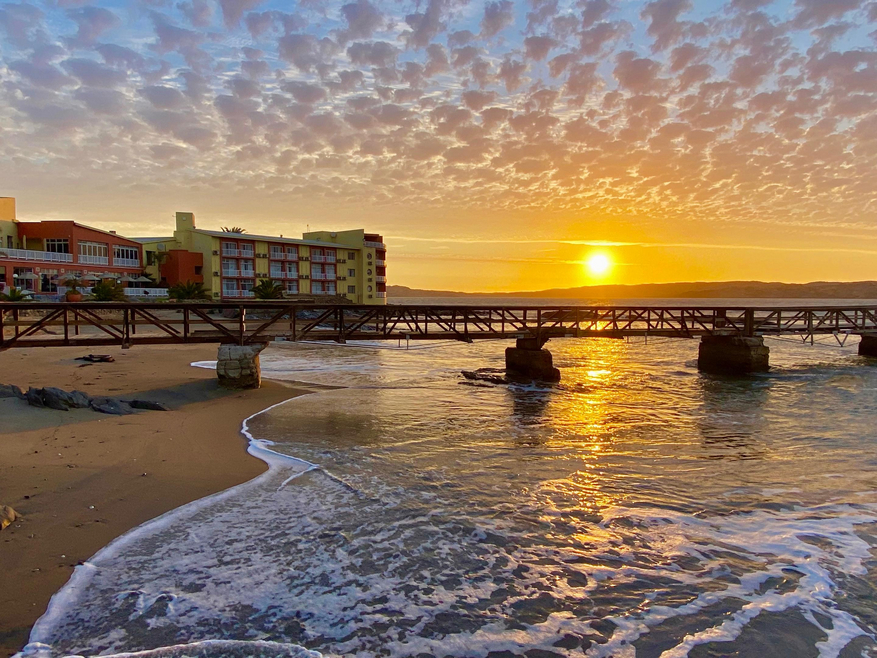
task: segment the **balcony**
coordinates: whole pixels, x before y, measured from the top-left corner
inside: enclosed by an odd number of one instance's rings
[[[375,294],[377,298],[386,298],[387,294],[386,292],[376,292]]]
[[[368,241],[364,241],[364,246],[368,248],[382,249],[386,249],[386,245],[382,242]]]
[[[375,278],[375,282],[380,283],[386,283],[386,276],[377,275],[377,276],[373,277]]]
[[[223,298],[251,298],[255,296],[252,290],[224,289],[223,288],[222,295]]]
[[[337,277],[333,274],[319,273],[315,273],[311,272],[311,280],[324,281],[335,281]]]
[[[119,258],[114,257],[113,262],[114,266],[119,267],[136,268],[140,268],[140,263],[139,259],[135,259]]]
[[[386,261],[384,260],[377,259],[373,262],[375,266],[380,267],[386,266]]]
[[[0,248],[0,255],[5,254],[8,258],[21,260],[68,263],[73,261],[73,254],[30,250],[6,248]]]
[[[168,289],[164,288],[124,288],[124,294],[128,297],[141,297],[153,299],[156,298],[168,298]]]
[[[254,258],[255,252],[251,250],[229,249],[223,248],[221,252],[223,257]]]
[[[230,269],[222,268],[222,276],[229,277],[237,277],[241,276],[240,271],[235,269]]]
[[[94,256],[79,254],[77,260],[78,264],[99,265],[109,265],[109,260],[107,256]]]
[[[270,252],[269,256],[271,260],[280,261],[278,260],[294,261],[298,261],[298,253],[278,252]]]
[[[336,263],[336,256],[315,256],[311,255],[311,261],[317,263]]]

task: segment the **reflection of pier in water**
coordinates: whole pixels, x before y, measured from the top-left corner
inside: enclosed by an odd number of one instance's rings
[[[371,306],[341,305],[301,305],[283,301],[255,301],[251,302],[169,302],[0,303],[0,350],[27,347],[83,346],[196,343],[217,343],[241,346],[262,345],[273,340],[307,341],[408,340],[440,340],[517,339],[516,347],[507,349],[507,367],[539,378],[552,379],[556,373],[544,343],[553,338],[566,338],[654,336],[701,339],[699,367],[720,372],[751,372],[768,368],[768,348],[762,343],[765,336],[797,335],[806,339],[818,335],[833,335],[842,343],[851,335],[861,335],[860,354],[877,356],[877,306],[761,307],[705,306],[491,306],[404,305]]]

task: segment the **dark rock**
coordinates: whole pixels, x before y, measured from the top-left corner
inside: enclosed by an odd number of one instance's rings
[[[150,401],[140,400],[134,399],[136,400],[125,401],[128,405],[134,409],[165,411],[170,411],[170,408],[161,403]]]
[[[461,371],[461,373],[467,380],[474,381],[488,382],[494,384],[498,384],[502,385],[510,383],[508,379],[504,376],[496,373],[496,370],[492,369],[481,369],[474,371]]]
[[[0,398],[11,398],[13,397],[21,399],[25,399],[25,395],[18,386],[9,384],[0,384]]]
[[[97,412],[113,415],[130,415],[134,412],[131,406],[117,399],[102,397],[100,398],[93,398],[91,401],[91,408]]]
[[[63,411],[70,409],[87,409],[91,404],[91,397],[81,391],[65,391],[59,388],[52,386],[46,386],[46,388],[42,389],[43,401],[49,409],[57,409]]]
[[[32,406],[43,408],[45,405],[42,395],[42,390],[30,387],[25,395],[28,403]]]

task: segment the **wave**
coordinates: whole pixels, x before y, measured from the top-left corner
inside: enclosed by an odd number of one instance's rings
[[[143,651],[108,654],[101,654],[101,658],[321,658],[324,654],[293,644],[264,641],[208,640],[169,646]],[[51,648],[45,645],[34,644],[26,655],[30,658],[41,658],[50,656]],[[77,655],[71,655],[64,658],[84,658]]]

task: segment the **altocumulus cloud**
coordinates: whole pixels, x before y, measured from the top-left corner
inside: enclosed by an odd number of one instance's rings
[[[680,216],[720,221],[785,222],[790,226],[867,226],[877,206],[877,0],[652,0],[560,0],[281,2],[254,0],[144,0],[127,5],[81,2],[35,3],[23,0],[0,3],[0,169],[78,176],[91,172],[124,185],[212,184],[357,203],[436,204],[495,210],[533,208],[570,212],[593,209],[648,218]]]

